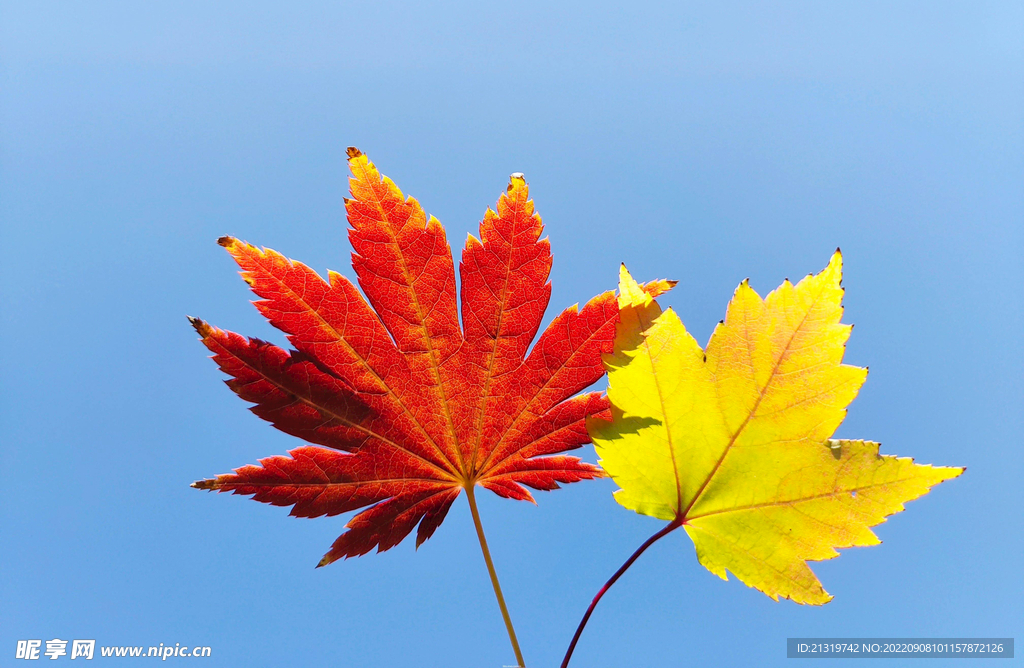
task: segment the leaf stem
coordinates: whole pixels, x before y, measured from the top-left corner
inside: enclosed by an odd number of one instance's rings
[[[520,668],[525,668],[525,664],[502,592],[487,544],[477,506],[474,490],[475,485],[470,484],[466,489],[469,505],[486,566],[488,570],[492,584],[517,661]]]
[[[569,646],[560,667],[567,668],[576,645],[588,621],[601,598],[645,550],[658,540],[681,526],[683,522],[679,517],[646,540],[627,560],[602,587],[592,601],[581,621]]]

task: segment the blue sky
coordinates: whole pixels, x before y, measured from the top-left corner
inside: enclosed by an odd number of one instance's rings
[[[1022,497],[1024,166],[1024,10],[1020,3],[561,3],[302,3],[0,2],[0,434],[0,656],[12,661],[17,639],[94,638],[99,645],[209,644],[215,666],[499,666],[514,663],[463,499],[430,541],[313,570],[345,519],[294,520],[286,510],[191,490],[188,483],[300,445],[250,414],[226,388],[184,317],[187,313],[247,334],[283,341],[259,316],[216,237],[228,233],[351,277],[343,208],[346,145],[356,145],[447,226],[449,239],[460,245],[517,170],[525,173],[554,248],[550,316],[613,286],[621,261],[639,278],[670,277],[681,284],[666,298],[704,343],[738,282],[747,277],[763,295],[784,279],[820,270],[838,245],[845,252],[847,321],[856,323],[846,360],[872,371],[838,435],[881,441],[883,452],[969,469],[877,529],[883,543],[813,567],[836,600],[821,609],[774,602],[737,582],[723,582],[700,567],[681,531],[651,548],[602,602],[577,649],[573,666],[783,665],[788,636],[1018,636],[1022,635]],[[615,505],[609,480],[538,494],[538,507],[481,494],[481,512],[528,666],[556,666],[587,603],[613,570],[661,524]]]

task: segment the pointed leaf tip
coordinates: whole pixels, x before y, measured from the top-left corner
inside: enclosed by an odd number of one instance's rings
[[[527,186],[523,172],[515,172],[510,175],[508,185],[506,191],[510,193],[517,189],[524,188]]]
[[[321,568],[330,564],[337,560],[331,557],[330,553],[326,553],[317,564],[315,568]]]
[[[632,277],[624,263],[620,263],[619,298],[620,308],[629,305],[635,306],[649,304],[653,299],[670,290],[678,284],[676,280],[658,279],[642,284],[637,283]]]
[[[187,316],[190,323],[196,331],[201,336],[205,338],[210,333],[210,326],[204,321],[198,318],[191,316]]]
[[[363,152],[359,149],[353,146],[349,146],[346,151],[348,159],[354,159],[359,157],[363,155]]]
[[[640,306],[649,303],[651,299],[650,295],[646,293],[631,275],[624,263],[620,265],[619,280],[619,293],[618,300],[620,309],[633,306]]]
[[[837,268],[841,273],[843,265],[843,256],[841,251],[838,247],[830,258],[826,270],[828,269]]]
[[[644,283],[641,287],[650,297],[655,298],[667,292],[673,288],[679,283],[675,280],[658,279]]]

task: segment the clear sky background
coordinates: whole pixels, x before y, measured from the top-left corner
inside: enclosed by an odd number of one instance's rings
[[[446,225],[450,240],[460,245],[517,170],[525,172],[554,248],[552,315],[614,286],[620,261],[639,278],[671,277],[681,282],[665,300],[704,343],[737,284],[747,276],[760,293],[823,267],[838,245],[846,258],[847,321],[856,324],[846,361],[872,370],[838,435],[882,441],[882,451],[969,469],[876,529],[884,542],[813,566],[835,600],[821,609],[780,602],[702,569],[683,531],[655,544],[603,601],[579,645],[574,666],[782,666],[787,636],[1024,636],[1022,506],[1024,163],[1024,6],[1019,2],[631,3],[327,2],[75,2],[0,2],[0,542],[0,665],[13,663],[16,639],[93,638],[100,645],[212,645],[214,666],[397,666],[499,668],[514,661],[462,499],[432,540],[313,570],[346,519],[290,519],[287,510],[189,489],[189,483],[300,445],[250,414],[229,390],[184,317],[189,313],[242,333],[283,341],[260,317],[217,236],[231,234],[352,277],[342,200],[346,192],[345,146],[356,145]],[[538,506],[481,495],[483,520],[529,666],[556,666],[585,607],[606,578],[661,522],[619,508],[608,480],[538,494]]]

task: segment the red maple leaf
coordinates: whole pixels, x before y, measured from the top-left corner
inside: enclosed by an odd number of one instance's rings
[[[192,486],[251,496],[258,501],[291,508],[291,515],[302,517],[332,516],[360,509],[318,565],[396,546],[418,525],[417,546],[432,535],[461,491],[466,491],[488,563],[473,492],[477,484],[503,497],[533,501],[527,487],[544,490],[603,475],[598,467],[559,453],[590,442],[584,418],[608,410],[607,398],[598,393],[576,394],[603,376],[601,354],[611,351],[619,309],[612,291],[595,297],[580,310],[570,306],[552,321],[527,356],[550,298],[550,248],[521,173],[513,176],[495,211],[488,210],[480,226],[480,239],[469,236],[460,262],[462,327],[458,320],[454,265],[443,227],[354,148],[349,150],[351,198],[346,200],[353,265],[365,298],[347,278],[330,271],[327,282],[307,266],[227,236],[219,240],[241,267],[241,274],[261,300],[254,304],[292,342],[294,352],[191,320],[236,394],[255,405],[250,410],[279,429],[312,443]]]

